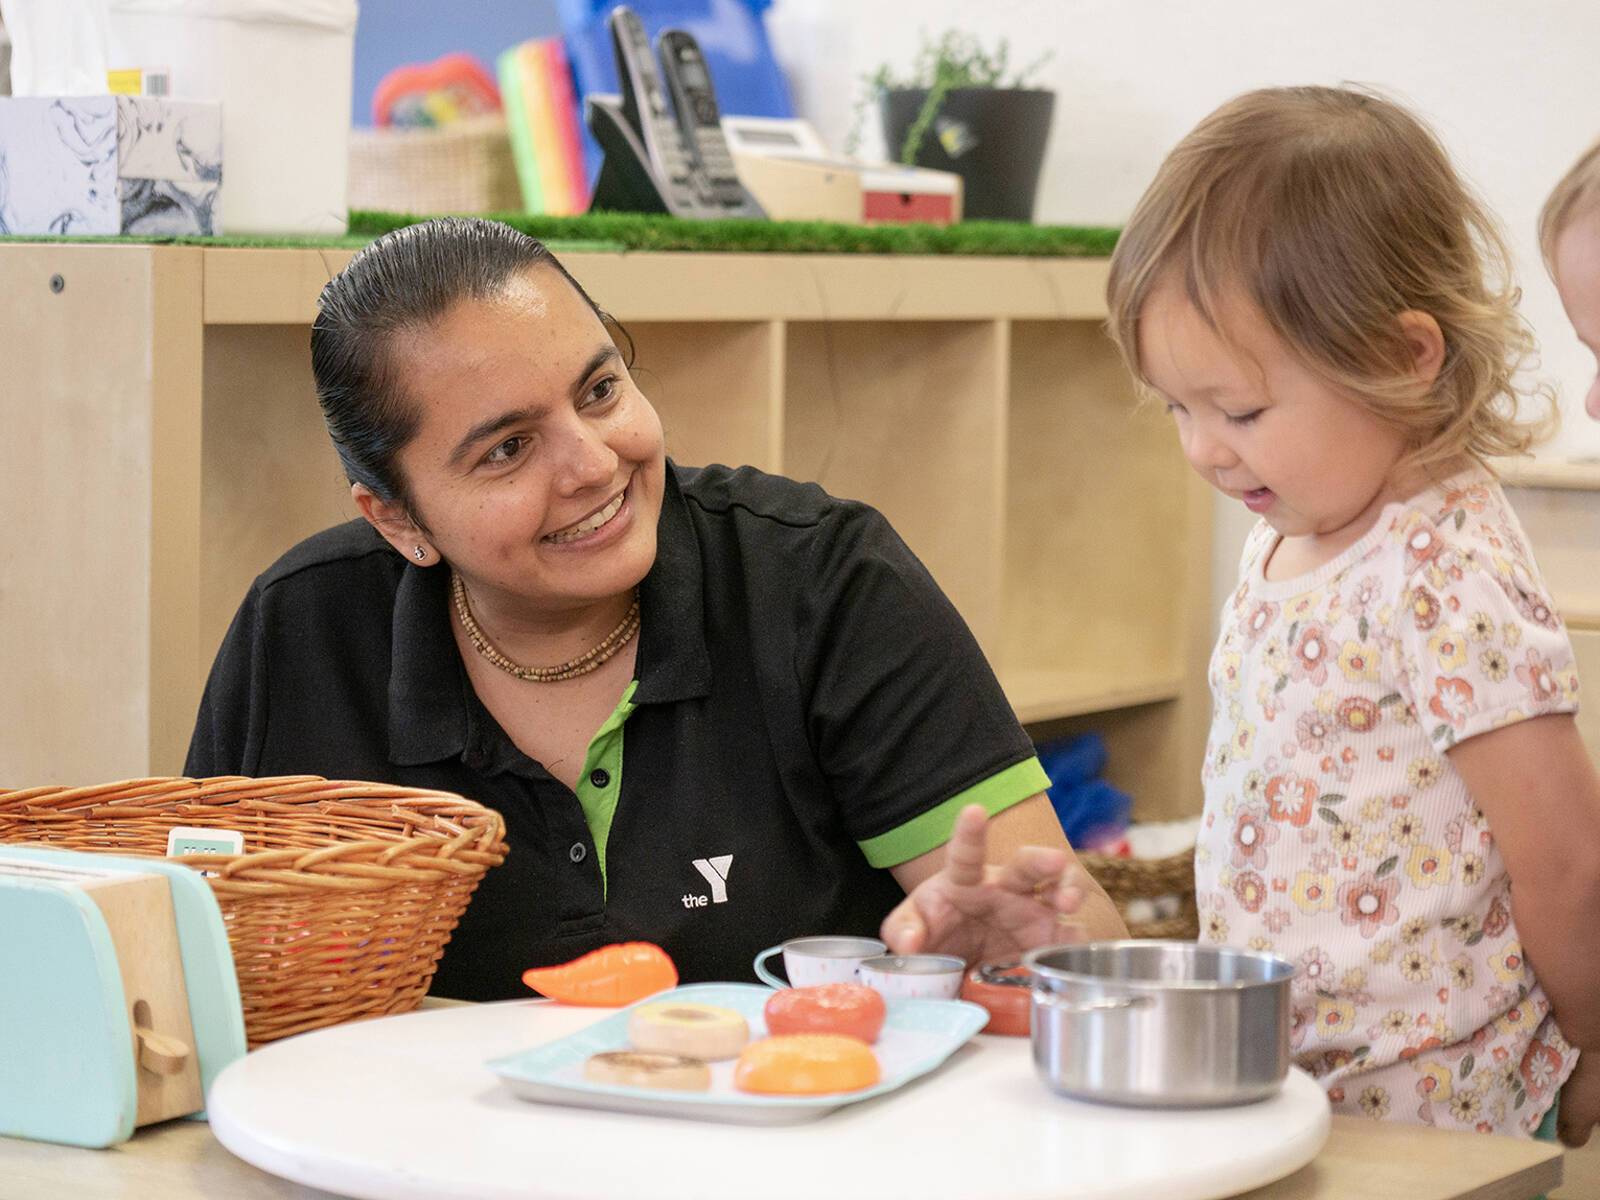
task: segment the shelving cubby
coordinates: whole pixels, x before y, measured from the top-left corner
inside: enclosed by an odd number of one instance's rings
[[[1210,506],[1159,414],[1141,410],[1102,330],[1104,260],[686,253],[572,253],[565,265],[635,339],[639,383],[660,409],[670,452],[682,463],[739,462],[809,480],[882,509],[969,621],[1021,719],[1040,737],[1094,727],[1111,745],[1111,778],[1133,791],[1140,816],[1172,816],[1199,810],[1197,767],[1204,737]],[[0,344],[61,348],[20,357],[0,412],[25,437],[0,444],[0,504],[36,517],[0,533],[0,656],[42,678],[27,689],[0,689],[0,782],[72,782],[178,771],[210,657],[250,580],[295,540],[355,513],[315,404],[306,346],[318,290],[351,256],[344,249],[0,245],[7,278],[44,283],[59,273],[68,286],[41,299],[22,287],[0,300]],[[90,683],[36,644],[43,627],[101,673]],[[81,331],[93,331],[94,353],[69,350]]]

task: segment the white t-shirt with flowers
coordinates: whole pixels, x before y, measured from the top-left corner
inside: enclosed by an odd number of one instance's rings
[[[1336,559],[1299,578],[1268,582],[1262,571],[1278,536],[1264,521],[1250,534],[1210,667],[1214,716],[1204,769],[1205,806],[1196,861],[1202,940],[1268,950],[1295,962],[1292,1044],[1297,1063],[1322,1081],[1337,1111],[1488,1132],[1527,1134],[1536,1128],[1577,1059],[1549,1016],[1549,1003],[1524,961],[1510,906],[1510,879],[1489,827],[1445,752],[1458,741],[1537,715],[1577,710],[1574,656],[1514,513],[1493,478],[1475,469],[1383,511],[1373,529]]]

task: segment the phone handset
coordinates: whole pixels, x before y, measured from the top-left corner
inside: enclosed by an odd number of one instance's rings
[[[709,192],[708,199],[731,216],[764,217],[763,211],[741,184],[720,122],[720,115],[708,66],[695,38],[685,30],[663,30],[658,41],[660,56],[683,137],[690,147],[703,189]]]
[[[641,138],[648,160],[646,164],[669,211],[685,216],[705,201],[696,185],[694,161],[670,109],[667,96],[662,86],[650,41],[640,18],[631,8],[621,4],[612,10],[609,18],[621,90],[623,116]]]

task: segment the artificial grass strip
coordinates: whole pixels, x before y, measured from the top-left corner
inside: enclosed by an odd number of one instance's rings
[[[886,254],[1028,257],[1099,257],[1109,255],[1120,231],[1105,227],[1044,226],[999,222],[963,222],[955,225],[895,224],[860,226],[821,222],[734,220],[695,221],[660,215],[594,213],[577,216],[493,215],[498,219],[545,242],[558,253],[609,251],[775,253],[798,254]],[[282,236],[93,236],[0,236],[0,242],[190,245],[218,247],[359,249],[381,234],[430,218],[386,212],[352,211],[347,235],[332,237]]]
[[[576,216],[541,216],[496,213],[495,218],[546,242],[608,241],[634,251],[693,252],[960,255],[1055,257],[1096,257],[1110,254],[1119,231],[1101,227],[1043,226],[1001,222],[964,222],[949,226],[913,224],[850,225],[826,222],[733,219],[698,221],[659,215],[593,213]],[[355,211],[351,215],[351,231],[374,236],[427,219],[403,214]]]

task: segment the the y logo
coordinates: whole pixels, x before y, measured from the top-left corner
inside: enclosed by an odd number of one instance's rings
[[[730,853],[703,859],[693,860],[693,865],[706,881],[711,890],[711,903],[726,903],[727,897],[726,883],[733,857]]]

